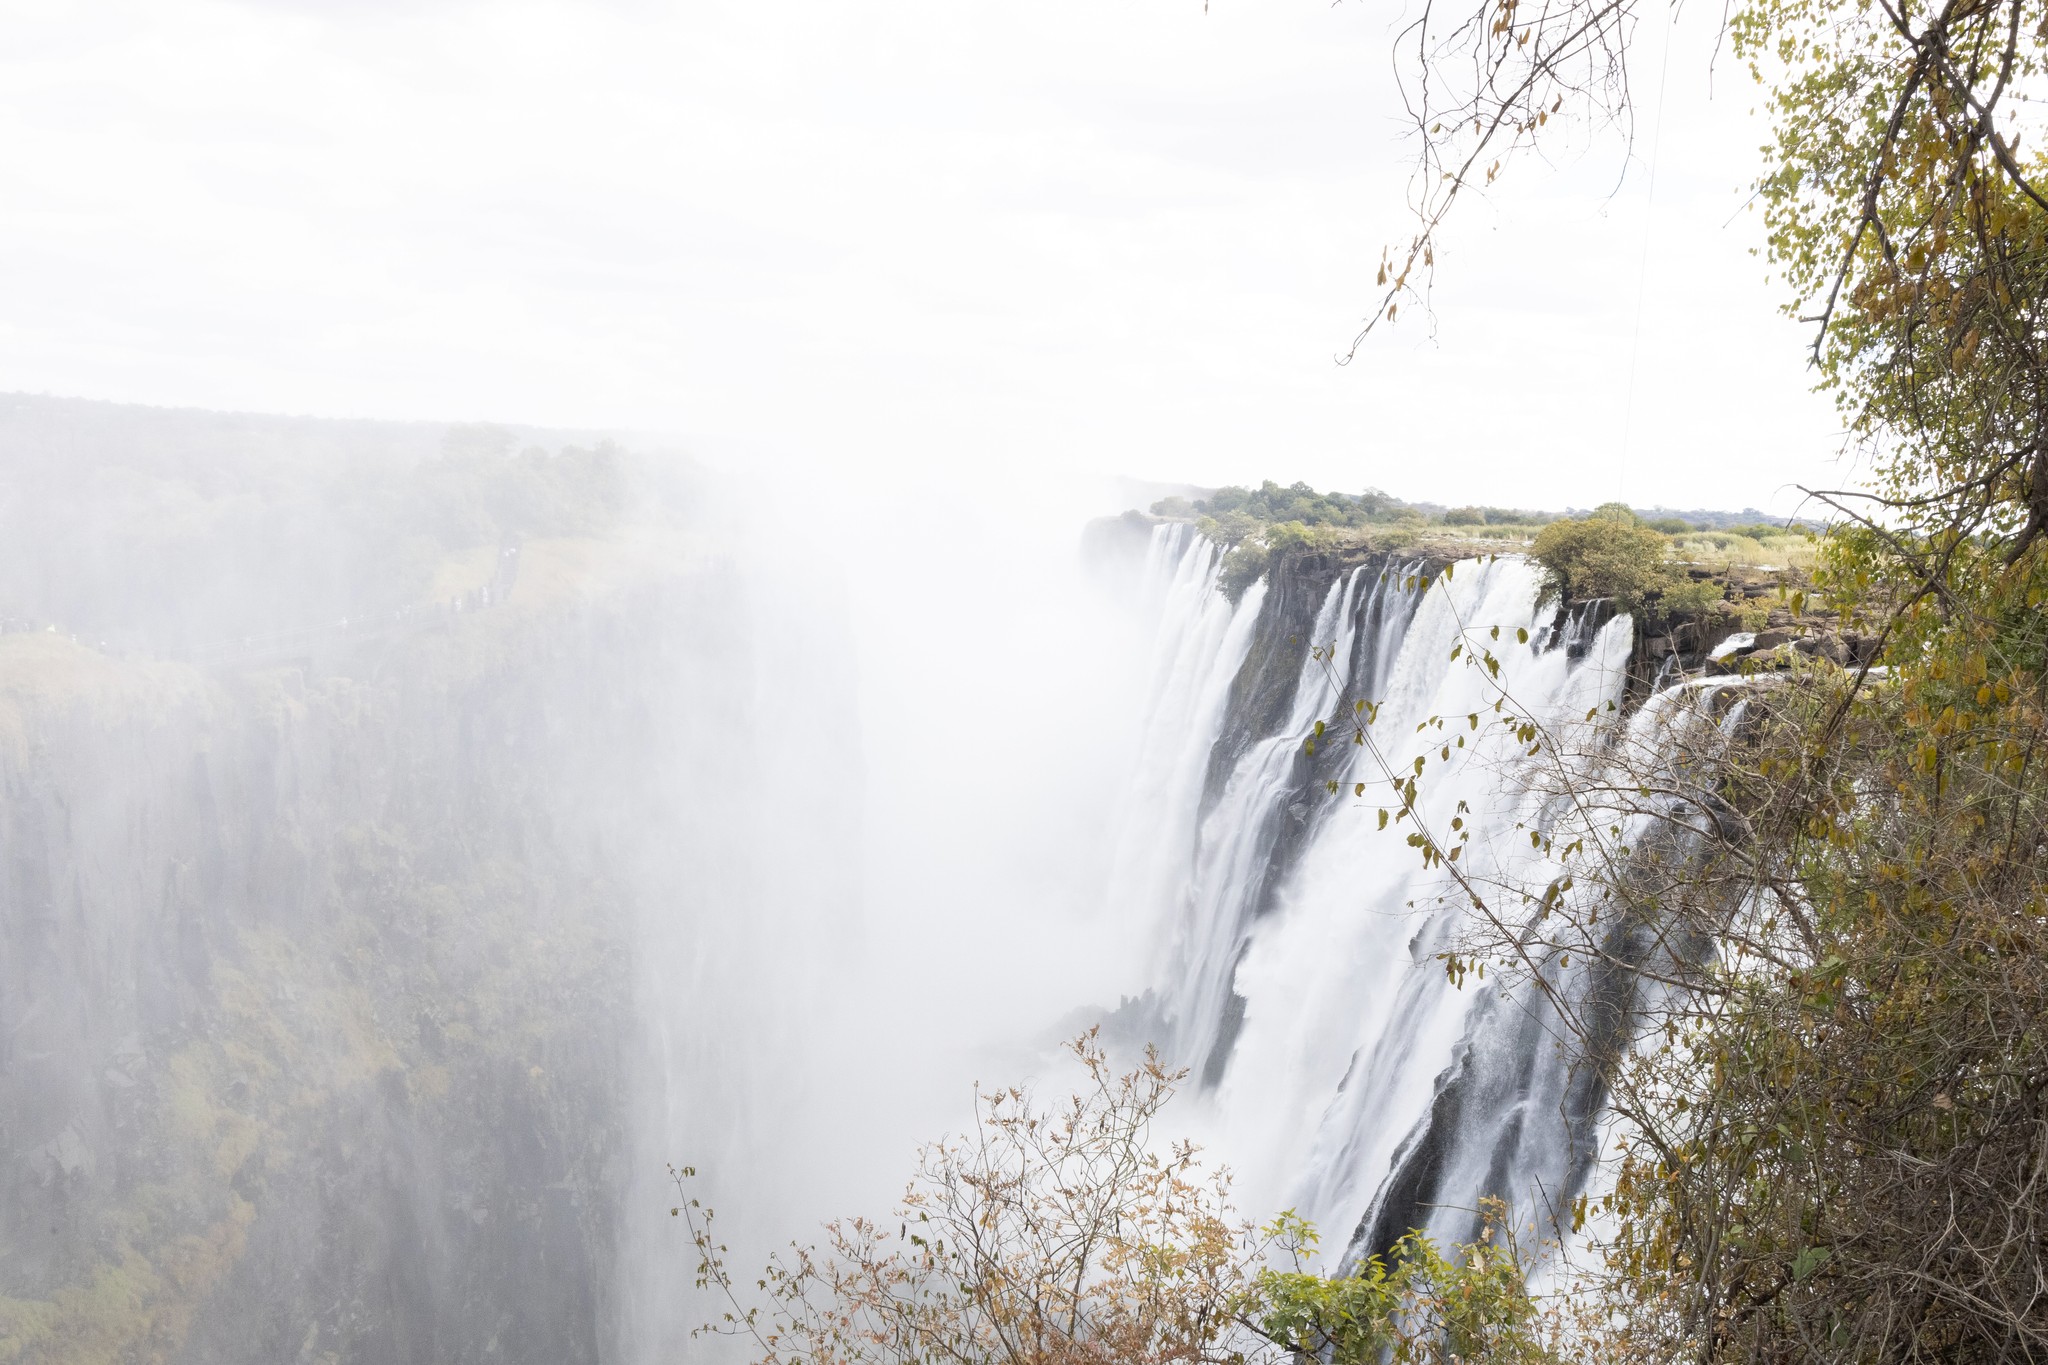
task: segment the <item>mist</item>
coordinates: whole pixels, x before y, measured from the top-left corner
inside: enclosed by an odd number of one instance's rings
[[[10,1333],[39,1359],[173,1338],[188,1358],[486,1359],[675,1359],[702,1315],[665,1168],[695,1164],[748,1255],[803,1235],[832,1213],[887,1206],[917,1144],[970,1120],[972,1083],[1016,1081],[1046,1066],[1063,1031],[1137,986],[1141,926],[1104,900],[1104,882],[1144,661],[1128,566],[1089,569],[1080,532],[1115,489],[1036,486],[997,500],[940,487],[746,479],[580,433],[260,418],[13,397],[0,413],[9,756],[5,1113],[16,1164],[8,1202],[7,1283]],[[197,1237],[221,1245],[215,1277],[131,1285],[119,1314],[65,1297]]]
[[[1092,1029],[1122,1065],[1156,1048],[1185,1091],[1161,1128],[1232,1168],[1249,1217],[1294,1209],[1329,1230],[1332,1269],[1418,1225],[1456,1242],[1482,1196],[1550,1220],[1587,1179],[1602,1094],[1567,1048],[1495,993],[1448,984],[1435,956],[1461,932],[1426,867],[1369,821],[1367,754],[1405,762],[1429,716],[1483,710],[1493,682],[1444,661],[1484,625],[1515,639],[1501,683],[1557,725],[1665,687],[1674,649],[1702,659],[1718,636],[1652,650],[1628,615],[1564,607],[1510,541],[1402,506],[1372,537],[1243,563],[1213,524],[1173,512],[1205,489],[1040,474],[986,487],[805,467],[718,468],[657,439],[514,426],[315,420],[10,395],[0,402],[0,832],[12,861],[0,898],[0,1133],[13,1157],[0,1208],[0,1337],[20,1360],[654,1361],[744,1359],[741,1344],[697,1333],[733,1306],[703,1290],[682,1203],[712,1205],[730,1265],[749,1268],[841,1217],[886,1217],[924,1144],[973,1127],[978,1094],[1017,1084],[1056,1097],[1080,1079],[1062,1045]],[[1509,749],[1475,734],[1427,803],[1469,820],[1486,876],[1537,889],[1559,873],[1522,835],[1559,817]],[[1324,718],[1366,714],[1376,740],[1316,749]]]
[[[1435,886],[1367,823],[1362,756],[1305,742],[1370,698],[1401,763],[1425,717],[1479,704],[1445,659],[1464,621],[1521,634],[1507,675],[1545,718],[1641,703],[1734,634],[1736,616],[1686,638],[1560,600],[1501,511],[1631,503],[1787,515],[1830,468],[1835,416],[1788,363],[1804,339],[1769,311],[1740,222],[1752,141],[1695,31],[1670,34],[1651,139],[1586,129],[1550,178],[1496,191],[1447,234],[1432,316],[1343,364],[1384,241],[1407,233],[1399,93],[1382,74],[1390,17],[1359,6],[1070,5],[1021,10],[548,3],[327,6],[185,0],[6,7],[0,57],[0,289],[0,1362],[667,1362],[748,1358],[699,1328],[731,1306],[704,1291],[679,1201],[711,1204],[738,1276],[839,1216],[888,1217],[921,1145],[974,1123],[977,1087],[1075,1085],[1063,1043],[1092,1028],[1121,1065],[1155,1047],[1184,1080],[1159,1138],[1193,1138],[1234,1171],[1247,1217],[1297,1209],[1326,1229],[1326,1270],[1384,1249],[1388,1228],[1466,1236],[1473,1200],[1497,1195],[1539,1220],[1584,1185],[1603,1096],[1490,992],[1453,990],[1433,957],[1459,925],[1418,911]],[[1195,501],[1266,483],[1400,510],[1253,564]],[[1551,810],[1510,755],[1476,742],[1445,780],[1502,880],[1539,886],[1557,870],[1507,846]]]

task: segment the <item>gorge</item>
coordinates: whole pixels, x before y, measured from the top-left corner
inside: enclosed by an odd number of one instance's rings
[[[1580,1190],[1599,1135],[1600,1083],[1532,1003],[1445,971],[1464,920],[1371,791],[1426,758],[1420,806],[1433,826],[1463,828],[1466,873],[1540,889],[1559,868],[1529,837],[1570,819],[1496,715],[1501,698],[1563,730],[1596,715],[1657,715],[1659,664],[1627,615],[1562,607],[1520,555],[1459,558],[1438,548],[1280,556],[1233,600],[1220,583],[1222,550],[1183,520],[1109,520],[1074,554],[1081,518],[952,506],[916,544],[790,500],[761,516],[752,485],[569,434],[184,414],[13,396],[0,403],[0,513],[8,529],[0,691],[0,1361],[643,1361],[690,1358],[701,1307],[665,1210],[667,1161],[705,1167],[748,1252],[892,1195],[907,1145],[956,1123],[969,1082],[1035,1073],[1064,1031],[1098,1021],[1120,1050],[1155,1043],[1190,1072],[1190,1121],[1240,1173],[1249,1207],[1297,1209],[1354,1256],[1415,1227],[1468,1238],[1481,1195],[1549,1220]],[[1455,652],[1485,637],[1499,670]]]

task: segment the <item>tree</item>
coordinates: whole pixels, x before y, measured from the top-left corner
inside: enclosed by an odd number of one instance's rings
[[[1644,738],[1620,722],[1595,739],[1523,729],[1575,819],[1570,871],[1521,916],[1516,888],[1471,879],[1430,833],[1411,834],[1476,910],[1470,949],[1552,998],[1588,1045],[1604,1022],[1546,969],[1576,953],[1635,979],[1636,1046],[1598,1055],[1625,1147],[1591,1208],[1608,1229],[1585,1285],[1609,1308],[1599,1354],[1616,1360],[2032,1361],[2048,1354],[2048,811],[2039,757],[2048,751],[2048,347],[2048,212],[2040,153],[2022,153],[2023,116],[2048,64],[2048,13],[2024,0],[1749,0],[1727,23],[1735,50],[1768,87],[1773,133],[1757,194],[1790,312],[1814,325],[1810,359],[1873,475],[1865,487],[1813,492],[1832,513],[1816,587],[1845,622],[1880,638],[1878,660],[1694,690]],[[1459,198],[1572,117],[1625,121],[1635,5],[1607,0],[1490,0],[1448,15],[1428,4],[1404,35],[1419,144],[1416,234],[1384,263],[1372,329],[1427,286],[1437,231]]]
[[[1585,518],[1554,521],[1538,531],[1530,553],[1545,568],[1550,585],[1567,599],[1612,598],[1624,610],[1640,610],[1647,596],[1655,596],[1667,580],[1664,565],[1666,538],[1660,533],[1642,525],[1623,507],[1621,517],[1604,508]]]
[[[939,1361],[970,1365],[1233,1365],[1318,1355],[1336,1365],[1374,1365],[1386,1359],[1430,1365],[1481,1359],[1516,1365],[1548,1359],[1517,1247],[1492,1235],[1445,1258],[1421,1234],[1410,1234],[1393,1253],[1331,1278],[1309,1270],[1315,1231],[1289,1214],[1261,1229],[1239,1219],[1231,1207],[1227,1172],[1202,1169],[1197,1149],[1183,1141],[1158,1154],[1151,1143],[1152,1125],[1184,1073],[1168,1072],[1153,1053],[1134,1071],[1116,1074],[1092,1031],[1069,1046],[1087,1075],[1086,1089],[1063,1105],[1043,1108],[1020,1087],[980,1094],[974,1132],[927,1147],[897,1213],[898,1234],[866,1217],[828,1225],[825,1247],[795,1247],[762,1275],[766,1304],[745,1304],[713,1235],[714,1215],[688,1195],[689,1168],[676,1172],[680,1200],[671,1213],[686,1220],[700,1259],[698,1286],[720,1292],[731,1309],[711,1330],[751,1341],[762,1365],[903,1365]]]

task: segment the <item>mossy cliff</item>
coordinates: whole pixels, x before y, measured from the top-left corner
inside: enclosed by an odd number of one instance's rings
[[[618,1235],[635,1170],[670,1154],[628,1149],[638,1072],[632,955],[635,920],[692,849],[647,857],[650,797],[674,781],[676,689],[716,682],[710,644],[745,628],[716,568],[690,558],[688,531],[626,527],[625,458],[607,448],[516,446],[509,434],[173,413],[17,397],[0,401],[0,526],[15,564],[0,599],[0,1362],[576,1362],[618,1358]]]
[[[625,917],[595,830],[564,794],[587,792],[592,765],[623,758],[634,736],[613,680],[636,673],[625,606],[563,598],[440,621],[321,674],[294,667],[208,674],[173,664],[113,660],[47,633],[0,637],[0,1141],[12,1160],[0,1190],[0,1361],[589,1360],[603,1355],[614,1314],[606,1300],[620,1159]]]

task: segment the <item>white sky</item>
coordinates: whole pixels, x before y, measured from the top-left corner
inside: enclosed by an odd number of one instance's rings
[[[1614,145],[1554,172],[1522,164],[1490,202],[1472,202],[1441,258],[1437,336],[1404,324],[1345,370],[1331,364],[1369,302],[1380,243],[1404,233],[1404,178],[1387,53],[1397,8],[1369,0],[1051,0],[1001,5],[975,0],[398,3],[0,0],[0,388],[170,404],[353,416],[473,419],[678,432],[702,455],[732,464],[795,455],[873,476],[1023,482],[1062,468],[1214,483],[1272,478],[1456,502],[1792,507],[1794,481],[1838,483],[1831,407],[1805,391],[1802,330],[1776,316],[1747,214],[1754,95],[1724,57],[1718,100],[1707,99],[1709,32],[1681,28],[1657,119],[1659,30],[1647,37],[1638,161],[1617,195]]]

